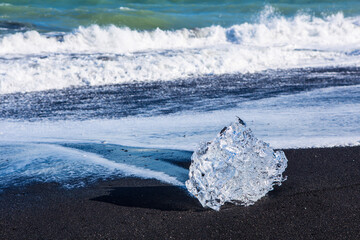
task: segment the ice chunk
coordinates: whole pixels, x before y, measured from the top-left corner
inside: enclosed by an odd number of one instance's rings
[[[246,206],[251,205],[264,196],[272,189],[274,185],[280,185],[285,179],[282,175],[287,166],[287,159],[285,155],[282,151],[274,151],[268,144],[256,138],[249,127],[248,129],[243,121],[240,119],[223,129],[214,140],[201,145],[198,150],[193,153],[191,165],[189,171],[189,179],[185,184],[190,193],[197,197],[202,205],[218,211],[225,202],[229,202]]]

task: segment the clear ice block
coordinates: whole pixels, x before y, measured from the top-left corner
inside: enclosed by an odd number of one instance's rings
[[[193,153],[191,161],[192,161],[189,171],[189,179],[186,183],[187,190],[196,197],[204,207],[208,207],[218,211],[227,202],[248,206],[253,204],[272,190],[274,185],[279,185],[286,180],[282,175],[287,166],[287,159],[283,151],[274,151],[268,144],[256,138],[249,127],[248,129],[244,123],[239,117],[238,121],[223,129],[212,142],[203,143],[198,150]]]

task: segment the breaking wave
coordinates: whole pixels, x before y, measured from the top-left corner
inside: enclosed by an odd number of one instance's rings
[[[268,69],[283,69],[299,67],[335,66],[345,65],[359,66],[358,53],[360,49],[360,17],[345,17],[340,13],[321,18],[302,14],[289,18],[276,14],[271,7],[266,7],[257,23],[245,23],[227,28],[216,26],[194,29],[140,31],[112,26],[102,27],[95,25],[88,27],[80,27],[70,33],[40,33],[36,31],[3,35],[0,40],[0,94],[19,92],[39,91],[51,89],[60,89],[74,86],[115,84],[138,81],[165,81],[188,78],[201,75],[256,72]]]

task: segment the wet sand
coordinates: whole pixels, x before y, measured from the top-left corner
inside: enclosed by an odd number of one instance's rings
[[[0,195],[0,239],[360,239],[360,147],[285,150],[285,153],[289,161],[286,173],[288,180],[254,205],[247,207],[228,205],[219,212],[202,208],[196,199],[190,197],[185,190],[156,181],[133,178],[125,178],[99,182],[81,189],[65,190],[54,184],[34,184],[26,187],[8,189]]]

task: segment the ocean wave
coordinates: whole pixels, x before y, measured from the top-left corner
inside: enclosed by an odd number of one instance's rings
[[[256,47],[277,47],[293,49],[341,50],[360,46],[360,17],[345,18],[342,13],[339,13],[322,18],[313,17],[309,15],[300,15],[290,18],[276,15],[271,7],[267,7],[262,13],[258,23],[245,23],[227,28],[216,26],[194,29],[182,29],[173,31],[167,30],[139,31],[124,27],[117,27],[113,25],[102,27],[95,25],[88,27],[80,27],[71,33],[64,33],[60,39],[58,34],[41,34],[35,31],[31,31],[3,36],[0,41],[0,54],[7,54],[80,53],[115,53],[119,54],[162,49],[167,50],[218,46],[222,44]]]
[[[80,27],[71,33],[58,33],[44,34],[34,31],[5,35],[0,40],[0,94],[18,92],[38,91],[52,89],[58,89],[74,86],[114,84],[138,81],[163,81],[212,74],[244,73],[262,71],[268,69],[284,69],[298,67],[334,66],[345,65],[359,66],[360,62],[356,53],[360,48],[360,17],[344,17],[342,13],[320,18],[302,14],[289,18],[277,15],[269,6],[262,14],[257,23],[246,23],[226,28],[219,26],[195,29],[141,31],[113,26],[102,27],[95,25],[88,27]]]
[[[0,6],[12,6],[12,4],[8,3],[0,3]]]

